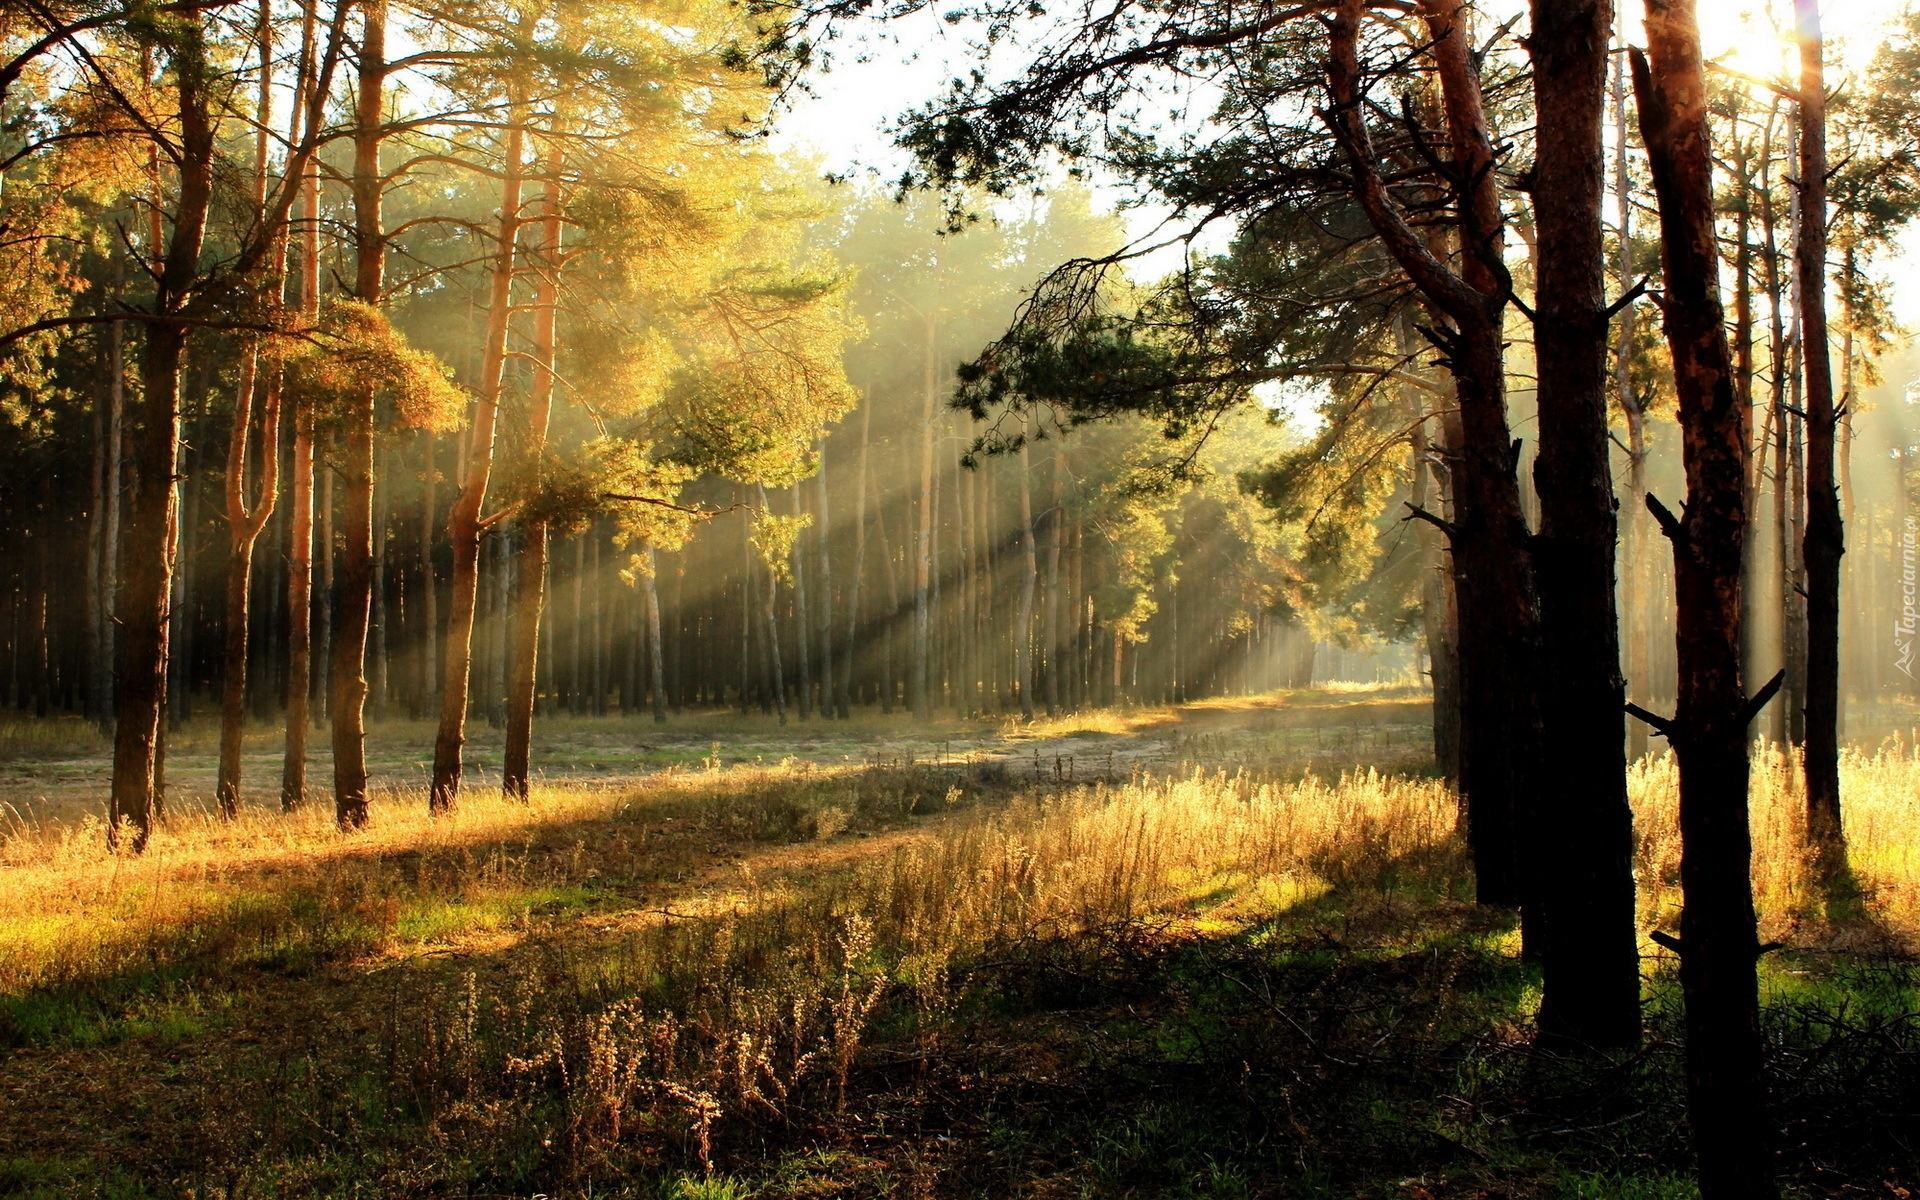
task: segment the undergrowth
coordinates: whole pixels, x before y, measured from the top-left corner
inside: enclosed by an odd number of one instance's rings
[[[1506,917],[1474,907],[1451,795],[1439,781],[1363,770],[1325,779],[1215,770],[1076,785],[1018,778],[997,767],[826,768],[796,763],[667,773],[645,787],[545,788],[527,805],[477,799],[438,822],[410,795],[382,796],[369,833],[342,837],[318,814],[178,821],[143,859],[103,857],[97,828],[23,831],[0,846],[0,921],[21,932],[0,951],[0,1032],[15,1048],[0,1077],[12,1102],[66,1082],[69,1096],[39,1096],[0,1129],[0,1189],[32,1194],[519,1194],[723,1197],[809,1195],[1677,1197],[1691,1195],[1679,1084],[1678,1001],[1666,961],[1648,956],[1649,1038],[1641,1052],[1604,1059],[1555,1059],[1528,1044],[1538,985]],[[1909,1187],[1920,1138],[1920,1035],[1911,958],[1920,759],[1892,745],[1846,759],[1848,818],[1859,892],[1840,908],[1808,887],[1798,858],[1792,762],[1764,754],[1755,768],[1756,887],[1769,933],[1790,947],[1766,960],[1767,1026],[1784,1172],[1802,1194]],[[1670,760],[1635,767],[1643,914],[1656,925],[1676,911]]]

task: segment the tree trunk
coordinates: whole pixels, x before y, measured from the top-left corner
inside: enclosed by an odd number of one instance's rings
[[[1794,0],[1800,43],[1800,221],[1796,249],[1807,440],[1806,483],[1807,519],[1803,547],[1806,581],[1806,741],[1807,833],[1830,877],[1844,863],[1844,850],[1838,770],[1839,596],[1844,533],[1835,476],[1836,415],[1827,336],[1826,273],[1827,168],[1823,52],[1819,0]]]
[[[334,444],[330,440],[319,453],[316,554],[320,577],[320,596],[314,612],[315,631],[312,661],[318,672],[314,682],[315,703],[313,715],[316,728],[327,720],[331,694],[333,616],[336,600],[337,566],[335,527],[335,492],[336,466]]]
[[[798,675],[798,710],[801,721],[811,719],[813,703],[813,683],[810,647],[812,630],[806,573],[805,530],[794,543],[789,564],[795,589],[795,628],[796,664]],[[796,481],[790,496],[793,516],[797,519],[805,515],[800,486]]]
[[[833,642],[833,588],[831,567],[829,489],[828,485],[826,440],[823,436],[818,443],[818,473],[816,481],[816,585],[818,654],[820,689],[820,708],[823,718],[836,715],[844,720],[849,714],[840,702],[835,683],[836,675]]]
[[[422,432],[423,478],[422,500],[420,512],[418,573],[420,581],[418,634],[416,642],[418,653],[416,692],[422,703],[432,696],[438,675],[438,593],[433,550],[439,476],[434,432],[427,430]]]
[[[1650,701],[1651,672],[1649,655],[1651,592],[1647,571],[1647,518],[1644,512],[1646,451],[1646,407],[1632,387],[1631,370],[1637,310],[1631,301],[1622,306],[1616,339],[1614,386],[1616,400],[1628,428],[1628,489],[1620,519],[1622,523],[1621,558],[1625,580],[1624,598],[1627,609],[1626,693]],[[1624,57],[1616,57],[1613,66],[1613,114],[1615,133],[1614,194],[1618,244],[1618,286],[1626,290],[1634,285],[1632,255],[1632,191],[1628,163],[1628,124]],[[1644,757],[1649,748],[1647,732],[1642,722],[1627,723],[1627,756],[1629,763]],[[1622,19],[1620,44],[1627,41]]]
[[[1638,1042],[1640,985],[1634,905],[1632,818],[1627,802],[1624,754],[1624,687],[1620,673],[1614,565],[1617,546],[1608,428],[1609,338],[1602,226],[1607,55],[1613,22],[1610,0],[1535,0],[1529,45],[1538,111],[1557,114],[1537,131],[1534,203],[1539,242],[1536,326],[1539,448],[1533,472],[1542,521],[1533,543],[1545,669],[1554,686],[1541,688],[1543,734],[1561,768],[1553,804],[1535,803],[1526,853],[1543,906],[1541,1036],[1578,1045],[1623,1046]]]
[[[1065,527],[1064,520],[1063,462],[1060,450],[1056,443],[1052,457],[1050,506],[1046,518],[1047,527],[1045,568],[1047,597],[1045,619],[1046,655],[1044,665],[1046,673],[1045,703],[1050,717],[1060,712],[1062,663],[1061,612],[1061,586],[1060,571]]]
[[[287,585],[288,650],[285,725],[281,798],[283,811],[291,811],[305,800],[306,753],[313,655],[312,560],[314,549],[314,459],[315,415],[309,402],[295,397],[289,485],[289,520],[290,542]],[[312,168],[303,183],[300,250],[301,310],[310,322],[317,317],[319,304],[319,205],[317,168]]]
[[[1705,77],[1693,0],[1648,0],[1647,55],[1634,54],[1635,84],[1660,214],[1666,297],[1664,326],[1675,369],[1687,487],[1683,519],[1656,508],[1675,555],[1679,704],[1668,731],[1679,763],[1683,906],[1679,950],[1685,1008],[1688,1109],[1699,1157],[1702,1200],[1754,1200],[1778,1195],[1766,1149],[1757,980],[1757,929],[1751,893],[1747,729],[1753,710],[1742,681],[1740,564],[1745,528],[1746,417],[1737,404],[1721,308]]]
[[[765,655],[764,664],[766,683],[770,699],[781,726],[787,725],[787,710],[776,611],[778,599],[778,576],[771,561],[764,561],[759,565],[766,578],[764,602],[760,610],[761,626]],[[760,509],[764,512],[771,511],[765,488],[762,484],[758,489]]]
[[[231,820],[236,814],[241,790],[241,758],[245,713],[253,547],[275,508],[278,492],[281,401],[280,372],[277,364],[269,364],[265,381],[259,381],[259,344],[253,339],[242,350],[226,465],[225,512],[229,534],[226,587],[226,625],[223,638],[222,705],[216,800],[221,815]],[[253,201],[257,212],[265,219],[272,96],[273,43],[270,5],[260,4],[256,34],[260,57]],[[246,480],[256,381],[262,383],[263,394],[259,436],[261,451],[257,499],[249,500]],[[284,281],[284,249],[273,255],[260,297],[276,307]]]
[[[540,671],[540,632],[546,596],[550,534],[546,521],[530,520],[519,522],[519,543],[512,583],[509,677],[507,681],[505,750],[502,786],[506,795],[525,799],[529,784],[532,728]],[[544,454],[550,424],[555,381],[554,358],[557,347],[558,280],[564,254],[561,193],[562,153],[556,140],[546,154],[541,204],[540,264],[535,286],[533,341],[536,363],[524,433],[526,453]]]
[[[430,796],[430,811],[441,814],[451,808],[459,792],[473,653],[473,637],[478,601],[480,539],[484,530],[482,517],[494,455],[495,433],[510,322],[517,236],[521,223],[522,164],[526,119],[524,87],[516,81],[511,94],[503,154],[500,208],[491,268],[488,317],[466,468],[448,518],[447,529],[453,552],[452,586],[443,661],[440,710]],[[508,787],[509,794],[524,794],[524,778],[519,793]]]
[[[108,326],[107,374],[102,433],[104,452],[99,498],[101,513],[101,540],[97,551],[98,567],[93,596],[94,620],[89,632],[92,640],[91,715],[103,732],[111,729],[114,709],[114,662],[116,639],[112,615],[115,611],[121,526],[122,468],[124,400],[124,323],[115,321]]]
[[[1773,709],[1770,723],[1774,740],[1784,743],[1789,740],[1789,713],[1797,687],[1793,665],[1792,539],[1789,534],[1788,501],[1789,476],[1788,459],[1787,343],[1776,211],[1771,186],[1771,125],[1762,147],[1760,179],[1763,277],[1769,303],[1770,408],[1772,417],[1772,514],[1774,558],[1768,607],[1779,624],[1780,657],[1787,681],[1786,693]]]
[[[382,487],[376,492],[372,561],[371,606],[369,633],[369,705],[376,716],[384,714],[389,700],[387,561],[389,542],[390,487]],[[377,478],[385,479],[391,474],[392,450],[390,443],[380,445],[377,456]]]
[[[1541,745],[1536,658],[1540,643],[1539,619],[1529,555],[1529,536],[1517,476],[1518,443],[1511,441],[1505,410],[1502,323],[1507,284],[1501,258],[1501,220],[1490,137],[1460,0],[1424,0],[1423,9],[1442,92],[1448,135],[1461,185],[1461,271],[1457,276],[1431,252],[1394,203],[1379,173],[1359,94],[1358,31],[1361,0],[1344,0],[1333,22],[1329,71],[1337,106],[1328,118],[1356,172],[1356,197],[1374,228],[1433,309],[1453,327],[1439,331],[1454,375],[1462,435],[1450,467],[1456,516],[1449,525],[1460,623],[1464,791],[1480,900],[1509,906],[1524,900],[1518,829],[1522,807],[1537,798]]]
[[[852,683],[857,643],[862,640],[861,615],[862,584],[865,570],[867,529],[872,517],[868,510],[872,406],[870,397],[862,396],[862,439],[854,510],[855,532],[855,550],[846,603],[847,632],[841,650],[841,664],[837,676],[837,712],[842,719],[850,717]]]
[[[363,827],[368,819],[364,710],[368,690],[365,667],[372,584],[375,396],[370,385],[357,391],[343,420],[338,473],[345,486],[335,628],[332,632],[330,710],[336,819],[343,830]],[[355,298],[377,306],[383,289],[385,238],[381,215],[383,181],[380,164],[387,66],[385,60],[386,0],[368,0],[363,9],[351,188],[355,229]]]
[[[645,598],[645,612],[650,663],[650,676],[653,721],[658,725],[666,722],[666,689],[660,608],[657,584],[657,557],[653,546],[648,546],[643,583]]]
[[[910,692],[910,702],[915,717],[924,721],[931,717],[931,698],[929,692],[929,645],[931,630],[930,594],[933,532],[933,500],[937,394],[935,361],[937,328],[931,317],[925,320],[923,364],[923,410],[921,415],[919,496],[917,529],[913,542],[914,615]]]
[[[884,506],[874,514],[879,527],[882,560],[888,592],[888,615],[882,637],[883,659],[881,682],[881,702],[883,715],[890,715],[897,700],[897,634],[903,610],[899,564],[887,531],[886,512]],[[906,506],[902,506],[903,525],[907,520]],[[907,547],[903,538],[903,551]]]
[[[1017,616],[1013,631],[1016,686],[1022,720],[1030,722],[1035,718],[1032,693],[1034,676],[1032,631],[1038,574],[1037,533],[1034,524],[1031,497],[1031,456],[1028,444],[1033,418],[1029,416],[1022,437],[1019,468],[1020,486],[1020,524],[1018,534],[1024,558]]]
[[[212,194],[215,133],[203,88],[207,66],[197,24],[183,35],[173,72],[178,102],[176,156],[178,192],[164,252],[158,235],[152,241],[156,289],[141,356],[142,392],[135,412],[126,535],[120,554],[121,579],[115,609],[119,628],[113,760],[110,788],[108,840],[113,845],[129,829],[132,850],[143,851],[151,833],[158,801],[157,772],[165,697],[172,560],[170,533],[176,519],[174,476],[179,445],[180,373],[189,327],[175,318],[197,273]],[[161,197],[155,195],[153,229],[159,233]]]
[[[1422,621],[1431,674],[1433,743],[1436,762],[1444,778],[1458,787],[1460,781],[1461,727],[1456,607],[1453,600],[1452,577],[1447,567],[1445,541],[1436,528],[1424,522],[1415,534],[1419,540],[1422,566]],[[1420,388],[1409,384],[1402,387],[1403,398],[1415,415],[1411,437],[1413,468],[1409,499],[1416,508],[1430,508],[1445,514],[1452,510],[1445,500],[1446,480],[1438,464],[1451,453],[1446,434],[1448,417],[1440,412],[1429,413]],[[1396,343],[1404,371],[1413,370],[1420,350],[1407,317],[1395,320]],[[1427,429],[1429,421],[1438,422],[1442,434],[1437,444]]]

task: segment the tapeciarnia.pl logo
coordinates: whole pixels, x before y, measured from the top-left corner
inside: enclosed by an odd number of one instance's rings
[[[1920,612],[1916,611],[1917,578],[1916,567],[1916,551],[1917,535],[1920,531],[1920,520],[1911,515],[1905,518],[1901,547],[1901,567],[1902,607],[1894,632],[1897,669],[1912,679],[1916,645],[1916,630],[1920,628]]]

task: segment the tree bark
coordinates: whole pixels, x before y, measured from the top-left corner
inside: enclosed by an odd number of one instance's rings
[[[817,652],[820,687],[820,707],[822,718],[834,716],[845,719],[849,713],[839,702],[841,693],[837,692],[833,640],[833,588],[831,564],[829,495],[826,440],[823,436],[818,443],[818,472],[816,480],[816,521],[815,544],[816,552]]]
[[[937,391],[935,362],[937,329],[931,316],[925,322],[923,354],[923,407],[920,432],[919,497],[916,532],[913,543],[914,611],[913,634],[913,655],[910,670],[910,703],[915,717],[923,721],[930,718],[929,667],[931,566],[933,549],[933,505]]]
[[[796,665],[798,677],[798,709],[800,720],[811,719],[813,704],[813,678],[810,648],[812,624],[807,585],[805,535],[804,529],[793,545],[790,563],[795,594],[795,629]],[[796,482],[791,491],[790,498],[793,517],[798,518],[805,514],[800,485]],[[823,709],[828,704],[823,698]]]
[[[1047,532],[1045,565],[1047,597],[1045,619],[1046,656],[1044,661],[1045,677],[1045,701],[1048,715],[1055,715],[1060,711],[1062,663],[1061,612],[1061,584],[1060,571],[1064,530],[1064,498],[1063,483],[1064,465],[1057,442],[1052,453],[1051,492],[1046,521]]]
[[[1644,511],[1646,455],[1646,403],[1634,391],[1631,375],[1637,308],[1631,300],[1621,308],[1614,362],[1614,395],[1628,428],[1627,493],[1622,514],[1621,559],[1625,578],[1624,597],[1627,610],[1626,693],[1650,700],[1650,611],[1653,601],[1648,573],[1647,518]],[[1626,290],[1634,285],[1632,255],[1632,193],[1627,151],[1629,135],[1624,57],[1616,57],[1613,64],[1614,194],[1618,244],[1618,286]],[[1649,750],[1647,731],[1642,722],[1627,723],[1627,761],[1640,760]],[[1622,20],[1621,45],[1627,41]]]
[[[177,101],[176,159],[178,190],[164,252],[158,235],[153,241],[155,293],[140,361],[142,389],[133,417],[132,473],[115,618],[119,627],[113,763],[110,787],[108,840],[116,846],[124,829],[135,852],[143,850],[149,840],[158,802],[157,771],[166,686],[168,626],[173,563],[170,534],[176,519],[174,476],[179,447],[180,375],[189,326],[177,319],[196,276],[211,203],[216,137],[205,90],[207,66],[201,32],[196,22],[181,33],[173,71]],[[154,231],[158,234],[160,197],[155,195]]]
[[[1796,248],[1805,408],[1807,516],[1803,547],[1806,581],[1806,742],[1807,833],[1829,877],[1844,864],[1844,845],[1838,765],[1840,570],[1845,536],[1835,475],[1836,412],[1829,354],[1826,308],[1827,161],[1823,53],[1819,0],[1794,0],[1800,47],[1800,220]]]
[[[368,687],[365,669],[372,592],[375,397],[371,385],[357,390],[343,419],[338,473],[347,491],[342,503],[340,560],[331,653],[330,705],[336,820],[343,830],[365,826],[368,816],[364,715]],[[363,7],[350,190],[353,203],[355,244],[355,299],[377,306],[382,297],[386,238],[381,213],[384,184],[380,161],[386,76],[386,0],[367,0]]]
[[[1435,760],[1444,778],[1456,786],[1460,784],[1461,724],[1457,630],[1458,615],[1453,597],[1452,578],[1445,561],[1445,538],[1431,524],[1423,522],[1416,532],[1422,555],[1422,622],[1431,673],[1433,739]],[[1429,413],[1421,390],[1409,384],[1402,387],[1403,398],[1414,417],[1411,438],[1413,467],[1409,498],[1416,508],[1434,509],[1447,518],[1452,509],[1446,498],[1446,478],[1438,464],[1450,454],[1447,414]],[[1416,337],[1405,315],[1395,321],[1397,350],[1406,368],[1411,370],[1419,352]],[[1438,423],[1441,435],[1437,441],[1429,434],[1428,423]],[[1116,641],[1116,667],[1120,648]]]
[[[241,757],[245,715],[252,566],[255,543],[274,510],[278,494],[281,400],[280,371],[270,363],[265,380],[259,380],[259,345],[256,338],[242,348],[226,465],[225,512],[229,535],[226,586],[226,617],[222,653],[222,710],[216,793],[218,810],[229,820],[236,816],[241,790]],[[272,97],[273,45],[271,7],[263,1],[259,6],[256,35],[260,58],[253,195],[255,210],[265,219]],[[259,435],[261,452],[257,498],[248,499],[247,473],[253,427],[254,393],[257,381],[263,390]],[[259,298],[276,307],[284,280],[284,250],[272,256]]]
[[[658,725],[666,722],[666,688],[660,607],[657,584],[657,556],[654,548],[650,545],[647,549],[643,584],[644,588],[653,721]]]
[[[765,654],[764,665],[767,690],[780,725],[784,727],[787,723],[787,711],[776,610],[778,599],[778,576],[771,561],[764,561],[758,566],[765,576],[766,582],[760,614],[763,643]],[[760,509],[764,512],[771,511],[764,485],[759,485],[758,492]]]
[[[287,585],[288,652],[281,803],[283,811],[290,811],[304,802],[313,645],[312,560],[314,545],[314,455],[315,417],[310,403],[296,396],[294,406],[289,489],[290,544]],[[310,321],[317,316],[319,296],[318,170],[310,171],[303,185],[300,276],[302,310]]]
[[[1555,685],[1541,689],[1543,734],[1562,768],[1553,803],[1535,803],[1527,854],[1543,909],[1541,1036],[1590,1046],[1625,1046],[1638,1042],[1640,989],[1634,904],[1632,817],[1627,802],[1624,753],[1624,684],[1620,674],[1615,574],[1616,524],[1609,456],[1609,339],[1602,213],[1605,188],[1603,136],[1608,50],[1613,22],[1610,0],[1534,0],[1529,45],[1538,111],[1557,115],[1537,130],[1534,201],[1538,240],[1536,312],[1539,450],[1533,470],[1542,521],[1533,545],[1546,673]]]
[[[1031,498],[1031,456],[1029,444],[1033,418],[1029,416],[1022,437],[1019,466],[1020,488],[1020,524],[1018,534],[1024,561],[1022,570],[1017,615],[1013,631],[1016,686],[1022,720],[1030,722],[1034,719],[1033,692],[1034,673],[1032,628],[1039,570],[1035,528]]]
[[[870,397],[862,396],[862,439],[854,510],[855,532],[855,551],[845,607],[847,627],[841,650],[841,664],[837,676],[837,711],[843,719],[850,716],[856,647],[862,636],[861,619],[862,584],[865,570],[867,529],[872,518],[868,510],[872,406]]]
[[[125,397],[124,322],[112,322],[107,329],[107,373],[102,434],[104,446],[102,479],[99,491],[101,512],[101,543],[97,550],[98,568],[94,593],[95,617],[90,633],[92,640],[92,682],[90,690],[93,720],[105,732],[113,726],[116,634],[113,620],[120,554]]]
[[[1751,892],[1747,728],[1754,711],[1742,683],[1740,571],[1745,515],[1747,433],[1735,390],[1721,307],[1705,78],[1693,0],[1648,0],[1646,55],[1634,54],[1635,84],[1660,214],[1665,282],[1665,331],[1675,370],[1687,488],[1683,518],[1655,508],[1675,554],[1679,706],[1667,730],[1679,763],[1683,906],[1679,947],[1685,1010],[1688,1109],[1699,1159],[1703,1200],[1778,1196],[1766,1144],[1757,990],[1757,930]]]
[[[532,726],[538,685],[540,632],[546,596],[550,532],[545,520],[521,521],[511,604],[511,655],[507,690],[505,749],[502,784],[505,795],[525,799],[529,786]],[[535,353],[539,365],[529,401],[524,436],[528,454],[543,453],[551,418],[554,374],[552,368],[557,319],[557,276],[561,246],[561,215],[559,197],[560,154],[556,150],[549,155],[542,201],[542,265],[535,298]]]
[[[453,553],[450,600],[444,649],[440,708],[429,803],[433,813],[450,811],[459,791],[473,654],[473,638],[478,601],[480,540],[484,531],[482,515],[490,479],[510,320],[521,204],[526,108],[523,84],[512,84],[503,154],[500,206],[492,258],[487,326],[466,467],[446,524]],[[509,786],[508,794],[524,795],[524,778],[517,793]]]
[[[1456,514],[1449,526],[1460,626],[1464,737],[1462,775],[1479,896],[1483,903],[1513,905],[1525,899],[1518,837],[1522,807],[1537,798],[1541,743],[1537,669],[1540,633],[1527,527],[1517,476],[1518,445],[1510,437],[1505,407],[1502,315],[1509,286],[1500,253],[1502,234],[1492,146],[1460,0],[1424,0],[1422,6],[1441,89],[1455,175],[1461,180],[1461,271],[1457,274],[1439,261],[1409,224],[1380,176],[1362,107],[1357,42],[1361,0],[1343,0],[1333,22],[1329,70],[1335,106],[1328,119],[1355,172],[1356,198],[1378,235],[1435,313],[1455,381],[1462,436],[1449,466]]]

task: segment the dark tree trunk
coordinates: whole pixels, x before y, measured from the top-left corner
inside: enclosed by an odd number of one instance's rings
[[[1803,546],[1806,581],[1806,741],[1807,831],[1825,872],[1833,875],[1845,861],[1838,761],[1839,634],[1840,571],[1845,534],[1835,476],[1836,417],[1828,345],[1826,306],[1827,169],[1823,51],[1818,0],[1794,0],[1800,43],[1800,216],[1796,255],[1806,420],[1806,525]]]
[[[1703,1200],[1754,1200],[1778,1195],[1768,1155],[1758,1016],[1757,929],[1751,893],[1747,729],[1753,710],[1742,681],[1740,587],[1748,440],[1734,385],[1721,308],[1705,77],[1693,0],[1648,0],[1646,56],[1634,55],[1635,85],[1660,213],[1665,281],[1665,329],[1675,369],[1687,487],[1683,519],[1655,509],[1675,553],[1679,706],[1667,731],[1679,762],[1683,897],[1679,951],[1685,1008],[1688,1109],[1699,1157]]]
[[[115,609],[118,626],[114,740],[109,809],[109,843],[127,829],[133,850],[144,850],[156,816],[159,762],[168,659],[168,626],[173,560],[171,537],[176,518],[174,476],[179,446],[180,372],[187,341],[187,324],[174,320],[196,276],[211,202],[215,138],[204,88],[207,66],[197,24],[181,35],[174,68],[178,123],[177,140],[178,196],[163,254],[159,236],[153,239],[156,291],[152,315],[146,322],[140,369],[142,385],[131,441],[132,477],[120,563],[121,577]],[[159,234],[161,197],[156,196],[152,228]]]
[[[1440,261],[1410,225],[1380,175],[1362,104],[1358,48],[1360,0],[1344,0],[1333,22],[1329,72],[1336,109],[1327,117],[1355,172],[1356,197],[1378,235],[1447,329],[1438,331],[1454,375],[1462,435],[1450,463],[1455,514],[1449,528],[1460,622],[1464,790],[1480,901],[1511,906],[1525,899],[1518,833],[1521,807],[1536,799],[1541,745],[1537,668],[1540,634],[1526,521],[1517,476],[1518,443],[1511,441],[1505,408],[1501,318],[1506,294],[1499,198],[1495,190],[1493,151],[1460,0],[1425,0],[1422,6],[1441,83],[1447,130],[1461,190],[1461,273],[1456,274]]]
[[[1543,906],[1541,1036],[1582,1045],[1623,1046],[1639,1041],[1639,982],[1631,815],[1627,802],[1624,754],[1624,685],[1620,674],[1615,580],[1616,530],[1608,437],[1609,323],[1605,296],[1603,123],[1612,14],[1610,0],[1535,0],[1529,45],[1538,111],[1557,114],[1537,130],[1534,205],[1538,234],[1537,341],[1539,452],[1533,469],[1542,522],[1533,546],[1546,674],[1555,684],[1541,689],[1543,732],[1560,768],[1552,803],[1534,803],[1527,856]]]

